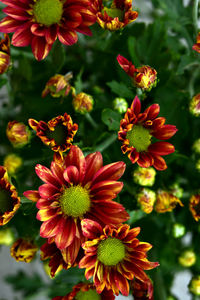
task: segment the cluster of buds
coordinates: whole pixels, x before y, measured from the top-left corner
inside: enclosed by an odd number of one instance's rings
[[[138,16],[138,12],[132,10],[132,0],[113,0],[110,7],[108,7],[103,4],[103,0],[94,0],[93,3],[93,8],[97,18],[97,23],[104,29],[106,29],[110,31],[115,31],[123,28],[134,21]]]
[[[146,168],[138,167],[133,173],[133,178],[134,182],[142,186],[153,186],[153,185],[155,181],[156,172],[154,168],[152,167]]]
[[[30,140],[31,134],[27,126],[24,124],[20,122],[14,121],[10,121],[7,126],[6,133],[9,140],[11,142],[14,147],[16,147],[20,148],[26,145]]]
[[[8,35],[9,34],[4,34],[4,39],[1,39],[0,44],[0,74],[2,74],[6,72],[10,64],[10,39]]]
[[[57,74],[50,78],[48,82],[46,84],[45,88],[42,93],[42,98],[46,97],[49,93],[52,97],[56,98],[61,97],[66,97],[69,93],[71,89],[71,86],[69,82],[70,80],[73,76],[72,72],[69,72],[65,75]]]
[[[143,211],[148,214],[152,212],[154,204],[156,200],[156,193],[153,191],[147,188],[144,188],[138,193],[137,197],[137,201],[142,211]]]
[[[190,113],[196,117],[199,117],[200,115],[200,93],[199,93],[195,95],[191,100],[189,104],[189,109]]]
[[[153,68],[149,66],[144,66],[137,68],[129,61],[124,57],[120,55],[118,55],[117,58],[117,60],[122,69],[132,78],[133,82],[136,87],[140,88],[145,91],[149,91],[154,87],[156,86],[157,82],[157,71]]]

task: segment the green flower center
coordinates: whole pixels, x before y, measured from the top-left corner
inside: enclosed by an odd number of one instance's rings
[[[88,191],[84,188],[78,185],[77,186],[73,186],[66,189],[64,191],[60,199],[61,208],[64,214],[68,216],[76,217],[80,217],[86,213],[89,210],[90,206],[90,199]]]
[[[109,266],[113,266],[117,264],[124,259],[125,255],[125,247],[122,241],[116,238],[114,238],[108,237],[108,238],[100,242],[99,246],[98,247],[97,255],[99,260],[100,261],[105,265]]]
[[[54,139],[57,145],[63,145],[65,143],[68,132],[66,127],[61,124],[57,124],[54,130],[55,131],[51,131],[49,130],[46,135],[50,139]]]
[[[0,188],[0,213],[6,213],[4,212],[12,210],[12,202],[10,198],[11,198],[10,194],[6,191]]]
[[[75,297],[76,300],[101,300],[101,296],[97,293],[95,289],[90,289],[87,291],[79,291]]]
[[[146,151],[151,143],[151,133],[150,135],[149,130],[140,125],[133,125],[132,129],[129,131],[127,133],[126,137],[129,141],[130,146],[132,146],[137,149],[135,150],[138,152]]]
[[[33,13],[35,18],[38,23],[48,26],[50,26],[53,24],[57,23],[61,20],[63,12],[63,5],[61,1],[59,0],[38,0],[35,4],[33,8]]]
[[[122,10],[115,8],[109,8],[105,7],[104,9],[103,7],[102,13],[103,15],[105,11],[108,15],[109,16],[114,19],[116,17],[120,18],[119,19],[119,21],[123,21],[124,16],[124,12]]]

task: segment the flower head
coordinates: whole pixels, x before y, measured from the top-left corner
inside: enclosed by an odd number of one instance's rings
[[[152,212],[154,204],[156,200],[156,193],[153,191],[147,188],[143,188],[137,195],[137,201],[141,208],[141,210],[148,214]]]
[[[16,259],[16,261],[20,261],[28,263],[32,261],[35,256],[36,252],[37,252],[38,248],[32,241],[29,241],[21,238],[16,241],[15,241],[10,250],[10,253],[12,257]]]
[[[173,136],[177,132],[176,126],[172,125],[165,125],[165,118],[161,117],[156,118],[159,113],[160,109],[159,104],[154,104],[149,107],[141,114],[141,104],[139,98],[136,96],[132,103],[131,107],[128,109],[120,123],[120,129],[118,133],[118,139],[124,143],[121,147],[123,154],[128,153],[128,156],[132,163],[137,163],[141,167],[148,168],[146,167],[154,166],[158,170],[165,170],[167,166],[164,159],[161,156],[170,154],[174,152],[175,150],[173,145],[167,142],[163,141],[156,142],[152,144],[151,140],[153,136],[154,137],[161,140],[166,140]]]
[[[111,5],[110,7],[104,6],[103,1],[104,0],[94,0],[93,3],[93,7],[97,17],[97,21],[100,26],[104,29],[107,29],[111,31],[115,31],[123,28],[127,25],[132,22],[138,17],[138,13],[137,12],[132,10],[132,0],[113,0]]]
[[[90,283],[80,283],[74,286],[72,292],[63,297],[61,296],[54,297],[52,300],[76,300],[74,299],[81,300],[113,300],[115,299],[115,295],[114,297],[112,290],[105,290],[100,294],[97,293],[94,285]]]
[[[200,295],[200,275],[196,275],[198,276],[194,276],[191,280],[189,284],[189,289],[192,294],[196,295]]]
[[[181,253],[181,254],[178,258],[179,264],[183,266],[184,267],[190,267],[195,264],[196,260],[196,255],[193,250],[185,250],[185,251]]]
[[[134,299],[135,300],[154,300],[153,293],[153,285],[151,279],[149,278],[145,281],[144,282],[136,278],[135,279],[132,284],[132,288]]]
[[[6,169],[2,166],[0,166],[0,226],[4,225],[10,221],[10,220],[14,215],[18,209],[20,205],[20,199],[14,186],[9,183],[8,178],[6,171]]]
[[[81,228],[80,223],[83,218],[94,219],[103,224],[117,224],[126,221],[129,217],[123,206],[116,202],[112,201],[121,190],[123,186],[122,182],[117,181],[123,174],[125,169],[125,165],[122,161],[103,166],[103,160],[100,152],[92,153],[85,157],[81,151],[77,146],[72,146],[67,156],[62,161],[53,161],[51,164],[51,170],[41,165],[36,165],[36,174],[46,183],[39,187],[38,196],[38,200],[36,205],[39,210],[37,217],[42,223],[40,230],[40,235],[45,238],[52,239],[60,250],[70,247],[74,250],[69,252],[70,257],[66,261],[73,264],[79,252],[81,244],[85,240]],[[28,191],[23,194],[28,198],[33,196],[33,191]]]
[[[30,137],[30,132],[27,126],[24,124],[20,122],[14,121],[10,121],[7,126],[6,133],[9,140],[15,148],[16,147],[20,148],[22,147],[29,143]]]
[[[120,55],[118,55],[117,58],[117,60],[122,69],[131,77],[135,86],[140,88],[143,90],[145,90],[150,91],[152,87],[156,86],[157,80],[157,73],[155,69],[154,69],[149,66],[144,66],[137,68],[129,61],[124,57]]]
[[[47,56],[53,44],[56,40],[58,38],[60,42],[67,46],[76,43],[78,39],[77,32],[88,35],[92,35],[89,28],[96,20],[96,16],[91,10],[91,0],[86,0],[82,1],[78,0],[25,0],[21,1],[9,0],[0,0],[8,6],[4,8],[3,11],[7,16],[0,22],[0,31],[5,33],[14,32],[12,39],[12,44],[17,47],[22,47],[31,45],[32,51],[37,60],[42,60]]]
[[[154,168],[151,167],[147,168],[138,167],[133,173],[133,178],[134,182],[142,186],[153,186],[153,185],[155,181],[156,172]]]
[[[87,113],[91,111],[92,111],[93,107],[94,101],[92,96],[87,94],[83,92],[80,93],[74,96],[72,103],[73,106],[75,111],[80,113],[83,114]]]
[[[80,247],[81,242],[80,239],[75,238],[75,240],[73,244],[72,244],[68,247],[62,250],[58,249],[53,239],[48,242],[48,239],[45,244],[42,245],[40,249],[41,251],[41,260],[49,260],[50,275],[52,278],[56,276],[62,269],[68,269],[71,267],[75,267],[83,256],[83,252],[81,248]],[[73,255],[77,257],[74,260]]]
[[[6,72],[10,64],[10,39],[8,35],[9,34],[4,34],[4,39],[1,39],[0,44],[0,74],[2,74]]]
[[[196,43],[193,45],[192,49],[199,53],[200,53],[200,32],[199,32],[196,39],[197,39]]]
[[[102,292],[104,288],[113,290],[114,294],[118,295],[120,291],[123,295],[128,296],[129,292],[129,287],[128,280],[133,280],[133,278],[137,278],[142,281],[146,281],[148,277],[143,270],[149,270],[154,268],[160,264],[148,261],[146,252],[151,249],[152,246],[148,243],[141,242],[135,237],[140,233],[140,228],[135,228],[131,229],[127,224],[111,225],[106,225],[103,229],[97,222],[85,219],[81,222],[83,233],[89,239],[83,244],[83,248],[85,251],[85,255],[81,260],[79,264],[79,268],[86,268],[85,275],[87,280],[93,276],[94,285],[95,285],[98,293]]]
[[[117,98],[119,97],[115,98],[113,102],[113,106],[114,110],[118,111],[121,114],[126,112],[128,107],[128,105],[127,101],[123,98]]]
[[[194,219],[196,220],[194,221],[199,221],[200,217],[200,194],[195,194],[197,195],[192,195],[189,201],[189,208],[192,214]]]
[[[72,77],[72,73],[70,72],[65,75],[57,74],[50,78],[48,82],[46,84],[45,88],[42,93],[42,97],[44,98],[45,97],[50,93],[52,97],[56,97],[55,98],[63,96],[63,97],[68,95],[71,89],[71,84],[70,86],[69,81]]]
[[[17,155],[13,153],[14,154],[9,154],[5,157],[4,162],[4,166],[9,174],[13,175],[14,174],[15,174],[22,165],[22,158]]]
[[[169,191],[162,190],[158,190],[156,198],[155,211],[159,213],[171,212],[176,206],[178,204],[181,206],[183,206],[183,204],[180,199],[179,199],[171,193],[167,192]]]
[[[189,109],[190,113],[194,115],[195,117],[199,117],[200,115],[200,93],[196,94],[191,100],[189,105]]]
[[[56,152],[64,152],[68,150],[72,146],[73,138],[76,133],[78,129],[78,125],[72,121],[71,116],[66,113],[65,112],[63,116],[60,115],[52,119],[46,123],[43,121],[39,121],[39,122],[33,119],[29,119],[29,121],[28,122],[32,129],[36,131],[36,135],[41,139],[43,143],[51,147],[52,150]]]

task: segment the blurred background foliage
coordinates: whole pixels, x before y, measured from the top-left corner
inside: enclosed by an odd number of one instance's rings
[[[131,216],[129,223],[132,227],[141,226],[140,240],[151,243],[154,247],[150,252],[150,260],[160,261],[160,267],[151,271],[150,275],[154,282],[155,294],[155,300],[165,300],[170,294],[170,289],[173,279],[177,272],[186,269],[178,263],[178,257],[185,247],[182,239],[174,238],[172,230],[175,223],[183,224],[192,238],[189,246],[199,256],[200,234],[200,226],[193,218],[188,208],[189,197],[199,191],[200,173],[195,167],[198,157],[191,148],[195,140],[200,137],[200,119],[189,114],[188,108],[190,99],[199,92],[200,66],[200,59],[199,54],[192,50],[192,45],[196,42],[197,26],[193,9],[195,1],[169,0],[152,0],[147,3],[140,1],[136,1],[135,6],[139,13],[138,19],[122,31],[110,33],[100,28],[97,24],[92,27],[93,37],[80,36],[77,44],[67,48],[56,42],[47,58],[40,62],[36,61],[29,48],[19,48],[11,47],[11,54],[12,64],[8,72],[0,77],[0,84],[2,91],[0,102],[0,164],[2,165],[6,155],[14,152],[23,158],[23,166],[16,175],[11,178],[22,198],[22,204],[16,215],[6,226],[14,230],[15,237],[30,236],[40,245],[44,242],[39,236],[40,222],[35,219],[37,210],[34,204],[23,197],[23,192],[28,189],[37,189],[41,183],[35,174],[34,167],[38,162],[48,167],[53,157],[53,152],[43,144],[32,130],[31,143],[20,149],[14,149],[8,140],[6,134],[6,128],[9,121],[16,120],[27,124],[28,118],[47,121],[66,112],[71,115],[73,121],[79,125],[79,129],[74,139],[74,144],[79,145],[85,154],[96,151],[102,151],[104,159],[104,164],[122,160],[127,164],[126,172],[123,177],[124,187],[117,200],[121,202],[129,212]],[[170,141],[174,144],[176,149],[175,153],[166,158],[168,169],[157,173],[155,183],[152,189],[156,192],[159,188],[167,190],[172,184],[177,183],[184,189],[182,200],[184,207],[178,207],[171,213],[160,214],[153,212],[147,215],[140,210],[137,204],[136,196],[141,187],[133,182],[132,174],[137,165],[132,165],[127,157],[122,154],[117,136],[120,120],[124,116],[113,109],[113,100],[117,97],[124,97],[130,106],[133,99],[137,93],[142,102],[143,109],[154,103],[159,103],[161,110],[160,115],[166,118],[166,123],[176,125],[178,129],[177,134]],[[71,290],[73,285],[84,279],[84,271],[75,268],[67,271],[63,270],[56,278],[49,283],[44,282],[37,273],[30,277],[21,271],[17,274],[8,276],[6,279],[15,290],[20,290],[23,294],[23,299],[38,299],[38,291],[44,291],[49,298],[59,295],[64,295]],[[75,88],[78,93],[82,91],[94,96],[94,108],[90,115],[95,122],[91,122],[90,117],[76,113],[73,108],[71,92],[66,98],[53,98],[49,95],[45,98],[41,98],[41,93],[50,77],[56,74],[65,74],[70,71],[74,74],[70,82]],[[149,92],[144,93],[133,86],[131,80],[118,64],[116,58],[119,53],[133,62],[137,68],[142,65],[149,65],[157,70],[159,80],[156,87]],[[190,269],[194,275],[200,273],[200,260],[198,256],[197,262]]]

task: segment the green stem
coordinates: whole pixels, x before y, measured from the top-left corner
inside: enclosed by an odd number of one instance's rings
[[[117,139],[117,135],[115,134],[112,135],[102,143],[100,144],[96,147],[96,151],[98,151],[102,152],[107,148]]]
[[[198,31],[198,8],[199,0],[194,0],[193,9],[193,21],[196,34]]]
[[[192,73],[191,78],[189,84],[189,86],[188,90],[189,88],[189,92],[191,99],[194,95],[194,86],[196,78],[197,77],[199,73],[199,69],[197,67],[196,70]]]
[[[85,116],[89,123],[96,129],[98,128],[98,126],[96,122],[94,120],[89,113],[86,113]]]

